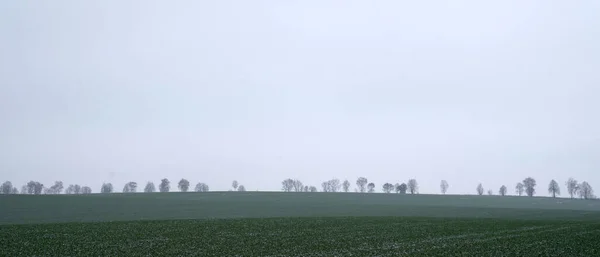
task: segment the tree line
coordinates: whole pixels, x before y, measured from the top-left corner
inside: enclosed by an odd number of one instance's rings
[[[414,194],[418,193],[418,184],[416,179],[411,179],[406,183],[398,183],[394,184],[388,183],[383,184],[382,189],[383,193],[389,193],[394,192],[402,194],[411,193],[409,194]],[[321,183],[321,192],[350,192],[351,183],[347,179],[342,182],[339,179],[336,178],[328,180]],[[289,178],[282,181],[282,191],[287,192],[318,192],[317,187],[305,185],[299,180]],[[363,193],[374,193],[376,190],[376,186],[374,182],[369,182],[367,178],[363,177],[359,177],[355,183],[356,187],[354,192]]]
[[[56,181],[51,187],[46,187],[38,181],[31,181],[21,187],[20,192],[10,181],[6,181],[0,187],[0,194],[30,194],[34,195],[47,194],[61,194],[64,188],[64,194],[92,194],[92,189],[87,186],[81,186],[77,184],[71,184],[65,189],[62,181]],[[569,178],[565,184],[569,195],[572,199],[576,197],[583,199],[596,199],[593,189],[589,183],[585,181],[580,183],[573,178]],[[381,190],[384,193],[411,194],[418,194],[419,186],[416,179],[410,179],[405,183],[396,183],[394,184],[387,182],[383,184]],[[288,178],[281,182],[283,192],[318,192],[317,187],[310,185],[304,185],[300,180]],[[321,192],[350,192],[351,183],[347,179],[342,182],[338,178],[334,178],[321,183]],[[536,188],[537,184],[535,179],[531,177],[527,177],[522,181],[517,183],[515,187],[515,194],[519,196],[526,195],[532,198],[536,193]],[[355,182],[355,187],[354,191],[360,193],[372,193],[376,192],[376,184],[363,177],[359,177]],[[553,178],[548,185],[548,192],[553,198],[562,193],[558,183]],[[138,186],[137,182],[132,181],[125,184],[122,190],[123,193],[136,193]],[[158,192],[169,192],[171,187],[169,179],[165,178],[158,184]],[[179,191],[184,192],[190,191],[190,182],[186,179],[181,179],[177,185]],[[193,189],[194,192],[208,192],[210,187],[206,184],[199,181]],[[100,193],[114,193],[114,186],[110,183],[103,183],[100,189]],[[143,190],[144,193],[150,193],[157,192],[157,189],[154,183],[150,181],[146,185]],[[238,183],[235,179],[232,183],[232,191],[246,191],[245,186]],[[442,194],[446,194],[450,186],[446,180],[440,181],[440,189]],[[505,197],[508,193],[507,187],[503,185],[498,189],[498,194]],[[477,195],[483,195],[485,191],[482,183],[479,183],[476,188]],[[493,191],[488,188],[487,195],[493,195]]]
[[[596,199],[591,186],[588,182],[584,182],[578,183],[578,181],[570,177],[566,183],[568,192],[571,198],[575,198],[577,196],[582,199]],[[411,179],[404,183],[397,183],[393,184],[388,182],[382,185],[382,193],[390,193],[394,192],[400,194],[418,194],[419,185],[416,179]],[[305,186],[300,180],[288,178],[282,181],[282,191],[287,192],[317,192],[317,188],[313,186]],[[536,188],[537,184],[535,179],[531,177],[527,177],[522,182],[518,182],[515,187],[515,193],[519,196],[526,195],[532,197],[536,194]],[[341,183],[339,179],[335,178],[321,183],[322,192],[349,192],[351,183],[347,180]],[[362,193],[374,193],[376,190],[376,186],[373,182],[369,182],[367,178],[363,177],[359,177],[355,183],[356,185],[355,192]],[[548,192],[554,198],[561,193],[559,184],[553,178],[548,185]],[[441,180],[440,185],[441,194],[446,194],[450,186],[446,180]],[[507,187],[503,184],[498,191],[499,195],[506,196],[508,193]],[[480,182],[476,188],[477,195],[483,195],[485,191],[483,186]],[[493,190],[489,189],[487,192],[488,195],[493,195]]]
[[[595,199],[597,198],[594,194],[593,188],[588,182],[584,181],[580,183],[574,178],[569,178],[565,184],[567,188],[567,191],[571,199],[578,197],[582,199]],[[515,187],[515,191],[516,195],[521,196],[525,194],[526,196],[533,197],[536,193],[536,188],[537,184],[535,179],[531,177],[526,177],[522,182],[518,182]],[[562,193],[559,184],[556,180],[552,179],[548,185],[548,191],[549,195],[555,198]],[[499,195],[503,196],[507,195],[507,187],[503,184],[498,191]],[[479,183],[476,189],[477,195],[483,195],[484,191],[483,185]],[[488,189],[488,195],[493,195],[493,191]]]
[[[5,181],[0,187],[0,194],[29,194],[33,195],[48,194],[75,194],[92,194],[92,189],[87,186],[81,186],[77,184],[71,184],[65,189],[62,181],[56,181],[51,187],[45,187],[42,183],[35,181],[31,181],[24,185],[22,187],[20,191],[9,181]],[[133,193],[137,192],[138,185],[137,182],[132,181],[125,184],[122,190],[123,193]],[[170,182],[167,178],[163,178],[158,187],[158,192],[170,192]],[[188,192],[190,188],[190,182],[185,179],[181,179],[178,184],[178,187],[181,192]],[[103,183],[100,188],[100,193],[113,193],[116,191],[111,183]],[[205,183],[200,182],[195,185],[194,192],[209,192],[209,186]],[[148,193],[156,192],[157,190],[153,182],[147,182],[143,192]],[[235,181],[236,187],[239,191],[246,191],[243,185],[237,187],[237,181]]]

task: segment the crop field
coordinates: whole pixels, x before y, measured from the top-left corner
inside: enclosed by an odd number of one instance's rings
[[[232,193],[113,194],[99,195],[0,196],[0,256],[256,256],[600,256],[600,201],[515,197],[407,195],[322,193]]]
[[[548,221],[518,221],[487,219],[411,218],[387,217],[338,217],[334,218],[276,218],[254,219],[192,220],[92,223],[80,223],[0,226],[2,253],[6,256],[71,256],[82,255],[105,256],[145,256],[154,255],[177,256],[454,256],[458,255],[469,256],[600,256],[600,223]]]

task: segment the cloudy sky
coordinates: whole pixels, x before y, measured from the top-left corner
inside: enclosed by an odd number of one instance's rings
[[[600,1],[391,1],[335,0],[241,1],[130,1],[22,1],[0,1],[0,180],[10,180],[18,186],[35,179],[49,186],[55,180],[91,186],[96,193],[103,182],[111,182],[120,190],[126,181],[157,182],[165,176],[175,183],[181,178],[210,184],[212,190],[227,190],[235,178],[249,190],[279,190],[283,178],[298,178],[306,184],[319,186],[322,181],[333,178],[354,180],[361,175],[376,183],[379,192],[384,182],[404,182],[413,177],[419,181],[422,193],[438,193],[441,178],[449,181],[451,193],[474,193],[478,183],[495,191],[505,184],[513,194],[515,183],[530,175],[539,182],[538,194],[546,195],[549,179],[555,179],[562,185],[571,176],[600,188]]]

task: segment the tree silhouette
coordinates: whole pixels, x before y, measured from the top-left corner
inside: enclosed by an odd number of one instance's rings
[[[408,189],[411,194],[415,194],[418,193],[418,184],[416,180],[417,179],[410,179],[408,183]]]
[[[442,194],[446,194],[447,190],[448,190],[449,186],[448,182],[446,180],[442,180],[440,184],[440,187]]]
[[[484,191],[484,189],[481,183],[479,183],[476,189],[478,195],[481,195],[479,196],[483,195]]]
[[[170,190],[170,182],[167,178],[163,178],[165,179],[162,179],[160,184],[159,185],[159,191],[162,192],[169,192]]]
[[[357,187],[358,191],[362,193],[366,192],[366,187],[368,183],[368,181],[367,179],[363,177],[359,177],[356,182]]]
[[[499,194],[502,196],[505,196],[507,192],[507,190],[506,186],[503,185],[499,190]]]
[[[554,197],[552,198],[556,198],[556,195],[560,195],[560,189],[558,184],[553,178],[549,184],[548,188],[548,192]]]
[[[534,197],[532,196],[535,195],[535,189],[536,183],[535,179],[529,177],[523,180],[523,186],[524,184],[526,194],[530,197]]]

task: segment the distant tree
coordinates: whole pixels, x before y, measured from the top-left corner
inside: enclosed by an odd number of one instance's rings
[[[52,194],[60,194],[62,192],[63,188],[63,182],[61,181],[55,181],[55,183],[54,185],[50,187],[50,191],[48,191]]]
[[[507,190],[506,186],[503,185],[499,190],[499,194],[502,196],[505,196],[507,192]]]
[[[526,194],[530,197],[534,197],[532,196],[535,195],[535,189],[536,183],[535,179],[529,177],[523,180],[523,186],[524,184]]]
[[[390,183],[385,183],[382,188],[384,193],[389,193],[393,191],[394,189],[394,185]]]
[[[137,183],[132,181],[125,184],[123,189],[123,193],[133,193],[137,192]]]
[[[147,182],[146,187],[145,185],[144,192],[147,193],[152,193],[156,191],[156,190],[155,186],[153,182]]]
[[[92,192],[91,188],[87,186],[85,186],[81,188],[81,193],[84,194],[91,194]]]
[[[235,192],[236,191],[237,191],[239,184],[237,180],[235,180],[232,182],[232,186]]]
[[[20,194],[28,194],[29,192],[28,193],[28,189],[27,185],[23,185],[21,188]]]
[[[342,185],[343,187],[343,191],[347,193],[348,191],[349,193],[350,183],[348,180],[345,180]]]
[[[553,178],[549,184],[548,188],[548,192],[554,197],[552,198],[556,198],[556,195],[560,195],[560,189],[558,184]]]
[[[238,191],[241,192],[245,192],[246,190],[244,186],[243,185],[239,185],[238,187]]]
[[[11,193],[12,194],[19,194],[19,192],[17,188],[15,187],[13,187]]]
[[[208,192],[209,190],[209,186],[207,184],[200,182],[201,183],[197,183],[195,187],[195,191],[198,192]]]
[[[291,192],[293,189],[293,179],[289,178],[282,181],[282,190],[285,192]]]
[[[410,179],[408,183],[408,190],[411,194],[415,194],[418,193],[418,184],[416,180],[417,179]]]
[[[323,193],[324,192],[329,192],[328,189],[329,191],[329,186],[328,181],[325,181],[321,183]]]
[[[293,190],[296,192],[302,192],[303,188],[304,187],[302,182],[300,180],[296,179],[294,179],[292,184],[293,186]]]
[[[401,184],[400,185],[396,187],[396,191],[400,193],[401,194],[406,194],[408,188],[407,184],[403,183]]]
[[[363,193],[366,192],[366,187],[368,183],[368,181],[367,179],[363,177],[359,177],[357,180],[356,184],[359,192]]]
[[[367,187],[368,187],[368,192],[371,193],[375,192],[375,184],[371,182],[372,183],[369,183]]]
[[[30,194],[40,195],[43,191],[44,185],[39,182],[33,181],[31,181],[27,183],[27,193]]]
[[[189,188],[190,184],[188,180],[182,178],[179,182],[178,185],[179,190],[182,192],[187,192]]]
[[[302,191],[306,192],[309,192],[309,186],[304,186],[304,190]]]
[[[112,193],[113,191],[113,185],[110,183],[103,183],[102,187],[101,188],[101,193]]]
[[[74,190],[75,194],[81,194],[81,186],[77,184],[74,185]]]
[[[75,194],[75,189],[74,184],[73,186],[72,184],[68,186],[65,191],[65,194]]]
[[[309,188],[309,192],[314,192],[312,193],[317,192],[317,188],[314,186],[310,186]]]
[[[568,192],[572,199],[573,198],[577,195],[578,187],[578,181],[573,178],[569,178],[567,182],[566,183],[567,188]]]
[[[397,182],[394,186],[394,189],[395,193],[400,193],[400,189],[399,191],[400,184],[398,183]]]
[[[11,182],[9,181],[5,181],[0,187],[0,193],[3,194],[11,194],[13,191],[13,186]]]
[[[163,178],[165,179],[162,179],[160,184],[159,185],[159,191],[164,193],[165,192],[169,192],[170,190],[170,182],[167,178]]]
[[[524,186],[523,184],[519,182],[519,184],[518,182],[515,188],[516,192],[519,195],[517,196],[522,196],[522,195],[524,191]]]
[[[490,196],[493,195],[493,192],[490,188],[487,192],[489,196],[490,194]]]
[[[442,194],[446,194],[447,190],[448,190],[449,186],[448,182],[446,180],[442,180],[440,184],[440,187]]]
[[[590,184],[589,183],[584,181],[578,187],[578,192],[581,198],[586,199],[593,199],[595,198],[593,192],[593,190]]]
[[[322,183],[321,185],[323,189],[323,192],[339,192],[339,191],[341,187],[340,180],[336,178],[329,180]]]
[[[484,191],[484,189],[481,183],[479,183],[476,189],[478,195],[483,195]]]

